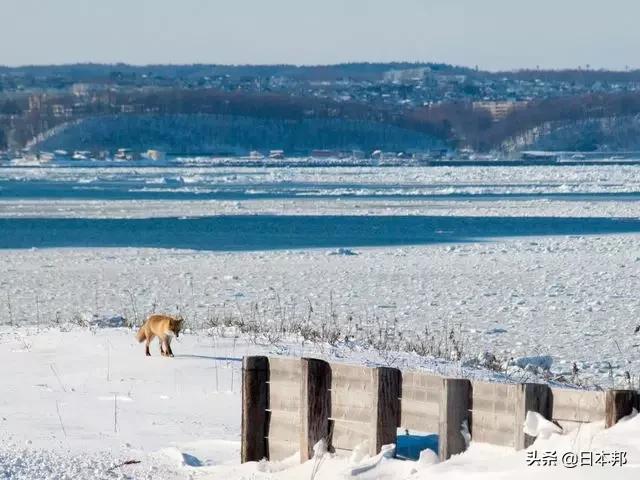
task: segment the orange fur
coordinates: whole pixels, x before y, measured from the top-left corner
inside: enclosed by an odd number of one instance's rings
[[[184,321],[182,318],[177,318],[169,315],[159,314],[154,314],[149,316],[135,336],[140,343],[145,341],[145,354],[150,357],[149,345],[153,338],[158,337],[160,345],[161,355],[166,356],[173,357],[173,353],[170,346],[171,340],[174,335],[178,337]]]

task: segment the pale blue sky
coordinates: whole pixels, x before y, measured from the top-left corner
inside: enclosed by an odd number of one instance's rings
[[[438,61],[495,70],[538,66],[555,68],[585,66],[613,68],[639,67],[640,0],[277,0],[0,0],[0,64],[11,65],[84,62],[171,63],[222,63],[229,64],[262,63],[324,64],[351,61]]]

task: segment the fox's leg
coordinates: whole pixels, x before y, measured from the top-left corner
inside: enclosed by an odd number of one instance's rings
[[[149,347],[151,339],[147,336],[145,344],[145,355],[147,356],[151,356]]]
[[[170,344],[171,342],[171,337],[167,337],[166,342],[166,348],[167,356],[172,357],[174,357]]]
[[[159,342],[160,350],[162,356],[166,356],[165,340],[163,338],[159,337],[158,338]]]

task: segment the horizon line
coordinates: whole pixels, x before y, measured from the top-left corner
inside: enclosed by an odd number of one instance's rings
[[[432,65],[444,65],[454,68],[459,68],[468,70],[498,74],[499,73],[538,72],[565,72],[569,71],[625,73],[631,73],[640,71],[640,67],[631,67],[623,69],[609,68],[595,68],[590,65],[572,67],[515,67],[511,69],[483,69],[476,65],[470,66],[437,61],[396,60],[384,61],[355,60],[332,63],[213,63],[193,62],[175,63],[171,62],[163,63],[141,63],[117,61],[113,62],[84,61],[53,63],[0,64],[1,69],[14,69],[46,67],[53,68],[79,66],[123,66],[139,68],[150,67],[185,67],[189,66],[241,68],[246,67],[282,67],[305,68],[323,68],[350,65],[395,65],[406,64],[427,66]]]

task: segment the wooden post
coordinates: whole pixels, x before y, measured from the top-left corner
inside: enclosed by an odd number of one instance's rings
[[[323,360],[307,358],[302,358],[300,396],[300,458],[302,463],[314,457],[313,446],[322,439],[326,439],[329,448],[329,420],[331,409],[331,396],[330,392],[331,382],[331,369],[329,364]]]
[[[637,392],[630,390],[609,390],[606,392],[605,403],[605,428],[609,428],[616,424],[621,418],[632,413],[632,411],[637,401]]]
[[[374,399],[373,409],[376,414],[373,418],[373,432],[375,432],[375,442],[371,445],[372,449],[369,453],[373,456],[380,452],[383,445],[394,444],[397,442],[397,429],[400,425],[400,419],[401,373],[398,369],[386,367],[379,367],[372,370]]]
[[[461,432],[463,423],[466,421],[469,429],[471,429],[471,397],[472,393],[470,381],[465,379],[456,379],[442,378],[442,391],[440,403],[439,436],[439,456],[442,461],[449,459],[451,456],[463,452],[467,447],[466,441]]]
[[[525,383],[527,384],[519,384],[516,398],[515,413],[515,432],[514,445],[516,450],[525,449],[533,443],[536,437],[526,435],[523,430],[523,426],[528,411],[533,411],[539,413],[547,419],[551,418],[550,388],[545,384]]]
[[[268,427],[267,422],[269,365],[267,357],[261,356],[249,356],[243,358],[242,373],[242,410],[241,433],[241,462],[258,461],[269,457],[267,438]]]

